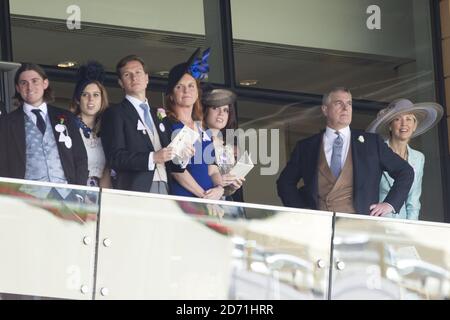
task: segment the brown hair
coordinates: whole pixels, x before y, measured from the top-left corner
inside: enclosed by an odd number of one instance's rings
[[[148,74],[144,60],[140,57],[136,55],[132,54],[134,55],[129,55],[120,59],[116,66],[116,72],[120,80],[121,76],[121,69],[128,63],[132,61],[138,61],[142,66],[146,74],[147,72]]]
[[[14,79],[15,85],[18,85],[20,76],[23,72],[30,71],[34,71],[39,74],[40,77],[44,80],[48,79],[48,77],[45,72],[39,65],[32,63],[22,63],[21,67],[17,70],[16,74]],[[46,103],[55,101],[54,100],[53,92],[49,83],[48,88],[44,90],[43,99]],[[18,91],[16,90],[14,98],[17,100],[19,105],[23,105],[24,101],[22,97]]]
[[[236,115],[235,108],[233,103],[229,104],[228,105],[229,109],[227,122],[224,128],[220,130],[224,138],[226,135],[226,130],[229,129],[236,129],[237,127]],[[215,108],[215,106],[208,106],[204,104],[203,105],[203,113],[204,121],[203,119],[204,124],[203,124],[205,128],[208,128],[206,121],[207,117],[208,117],[209,111],[211,108]]]
[[[193,106],[192,115],[192,119],[195,121],[203,121],[203,116],[201,100],[202,91],[200,86],[200,82],[197,80],[195,80],[197,88],[198,97]],[[178,121],[178,119],[174,110],[175,106],[172,95],[173,93],[173,88],[172,91],[165,96],[165,108],[167,112],[168,117],[173,120]]]
[[[99,131],[101,124],[101,117],[104,112],[108,107],[109,106],[108,95],[105,87],[100,82],[96,80],[92,80],[92,81],[87,83],[84,88],[83,90],[90,84],[96,84],[100,90],[101,94],[101,106],[99,111],[97,112],[95,120],[95,124],[93,130],[93,131],[96,135],[100,132]],[[81,117],[81,112],[80,101],[77,101],[74,97],[71,101],[70,106],[70,111],[71,111],[77,116]]]

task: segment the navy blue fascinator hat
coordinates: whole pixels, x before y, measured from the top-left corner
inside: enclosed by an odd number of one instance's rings
[[[170,94],[170,93],[181,78],[187,73],[197,80],[202,80],[207,78],[209,70],[208,60],[210,53],[210,48],[206,49],[199,58],[200,48],[197,48],[187,61],[176,65],[170,70],[168,77],[168,86],[165,94]]]
[[[80,101],[81,94],[87,85],[95,81],[97,81],[103,84],[105,77],[105,73],[104,68],[99,62],[95,61],[90,61],[81,66],[78,71],[78,77],[77,75],[78,80],[74,90],[73,99],[77,101]]]

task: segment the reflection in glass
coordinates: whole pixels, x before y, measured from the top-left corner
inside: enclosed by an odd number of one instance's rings
[[[91,299],[94,280],[94,268],[96,224],[99,207],[98,189],[66,186],[62,185],[27,181],[16,179],[0,179],[0,252],[2,256],[2,262],[0,266],[0,299],[44,299],[55,298],[78,299]]]
[[[395,222],[388,219],[357,219],[344,215],[337,218],[333,254],[337,268],[333,270],[332,299],[411,299],[415,300],[446,299],[450,298],[450,249],[448,245],[450,238],[450,230],[448,226],[441,224],[422,223],[418,222],[410,223]]]
[[[174,0],[169,2],[162,0],[130,0],[125,2],[100,0],[94,1],[83,0],[75,2],[44,0],[38,3],[21,0],[15,0],[10,2],[12,43],[15,61],[32,61],[39,64],[54,66],[61,62],[69,60],[76,63],[76,67],[92,59],[100,61],[108,72],[115,72],[115,65],[120,58],[132,53],[143,57],[152,76],[159,77],[166,75],[171,66],[186,59],[195,48],[200,47],[206,48],[205,29],[203,13],[203,1],[199,0],[184,1]],[[77,17],[81,20],[79,28],[68,28]],[[30,50],[30,43],[39,43]],[[180,14],[173,15],[175,7]],[[90,48],[82,51],[78,48]]]
[[[145,299],[149,298],[166,299],[325,299],[327,294],[328,266],[316,262],[321,260],[328,261],[331,237],[331,214],[304,214],[278,211],[268,208],[255,208],[245,207],[245,216],[236,216],[228,214],[237,203],[183,200],[178,197],[159,197],[155,195],[121,194],[104,190],[102,196],[100,238],[108,237],[115,245],[108,248],[99,247],[98,286],[107,286],[111,290],[108,297],[97,295],[98,299]],[[125,278],[117,278],[115,274],[123,274]],[[132,234],[123,232],[123,230],[133,230]]]
[[[368,1],[352,0],[339,0],[335,1],[317,0],[288,1],[281,4],[268,0],[231,0],[234,58],[236,69],[236,82],[243,84],[257,80],[255,87],[278,90],[321,94],[335,86],[344,86],[350,88],[356,98],[377,101],[391,101],[400,96],[414,100],[426,101],[434,98],[433,53],[431,34],[430,3],[426,1],[395,0],[379,0],[376,7],[380,10],[378,18],[374,17]],[[375,19],[380,23],[376,29],[369,26]]]
[[[55,186],[49,186],[45,184],[36,184],[32,182],[20,183],[13,183],[0,181],[0,194],[9,196],[20,199],[32,206],[43,209],[57,217],[63,219],[76,221],[82,223],[88,220],[96,221],[98,209],[98,192],[92,190],[74,189]]]

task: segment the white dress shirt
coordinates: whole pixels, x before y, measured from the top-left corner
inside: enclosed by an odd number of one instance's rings
[[[343,168],[345,161],[347,157],[350,145],[351,133],[349,126],[342,129],[338,130],[333,129],[327,126],[325,132],[323,136],[323,142],[325,155],[328,166],[330,166],[333,148],[333,144],[337,136],[336,131],[340,131],[339,132],[343,140],[343,145],[341,163],[341,169]]]
[[[43,102],[40,106],[36,107],[26,103],[23,104],[23,109],[25,113],[33,122],[36,126],[37,121],[37,117],[36,116],[32,111],[37,109],[41,110],[41,114],[44,121],[47,125],[47,115],[48,111],[46,102]]]

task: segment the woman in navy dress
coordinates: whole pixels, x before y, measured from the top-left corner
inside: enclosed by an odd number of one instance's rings
[[[181,173],[172,173],[173,178],[170,186],[171,194],[185,196],[217,200],[223,196],[224,190],[219,170],[215,163],[214,146],[211,138],[206,132],[202,126],[202,119],[201,92],[199,84],[202,75],[195,72],[195,68],[191,67],[199,61],[195,59],[199,50],[197,50],[187,62],[179,64],[172,68],[169,74],[168,85],[166,93],[166,103],[167,115],[171,121],[174,134],[185,126],[198,133],[199,137],[194,144],[195,154],[189,159],[185,171]]]

